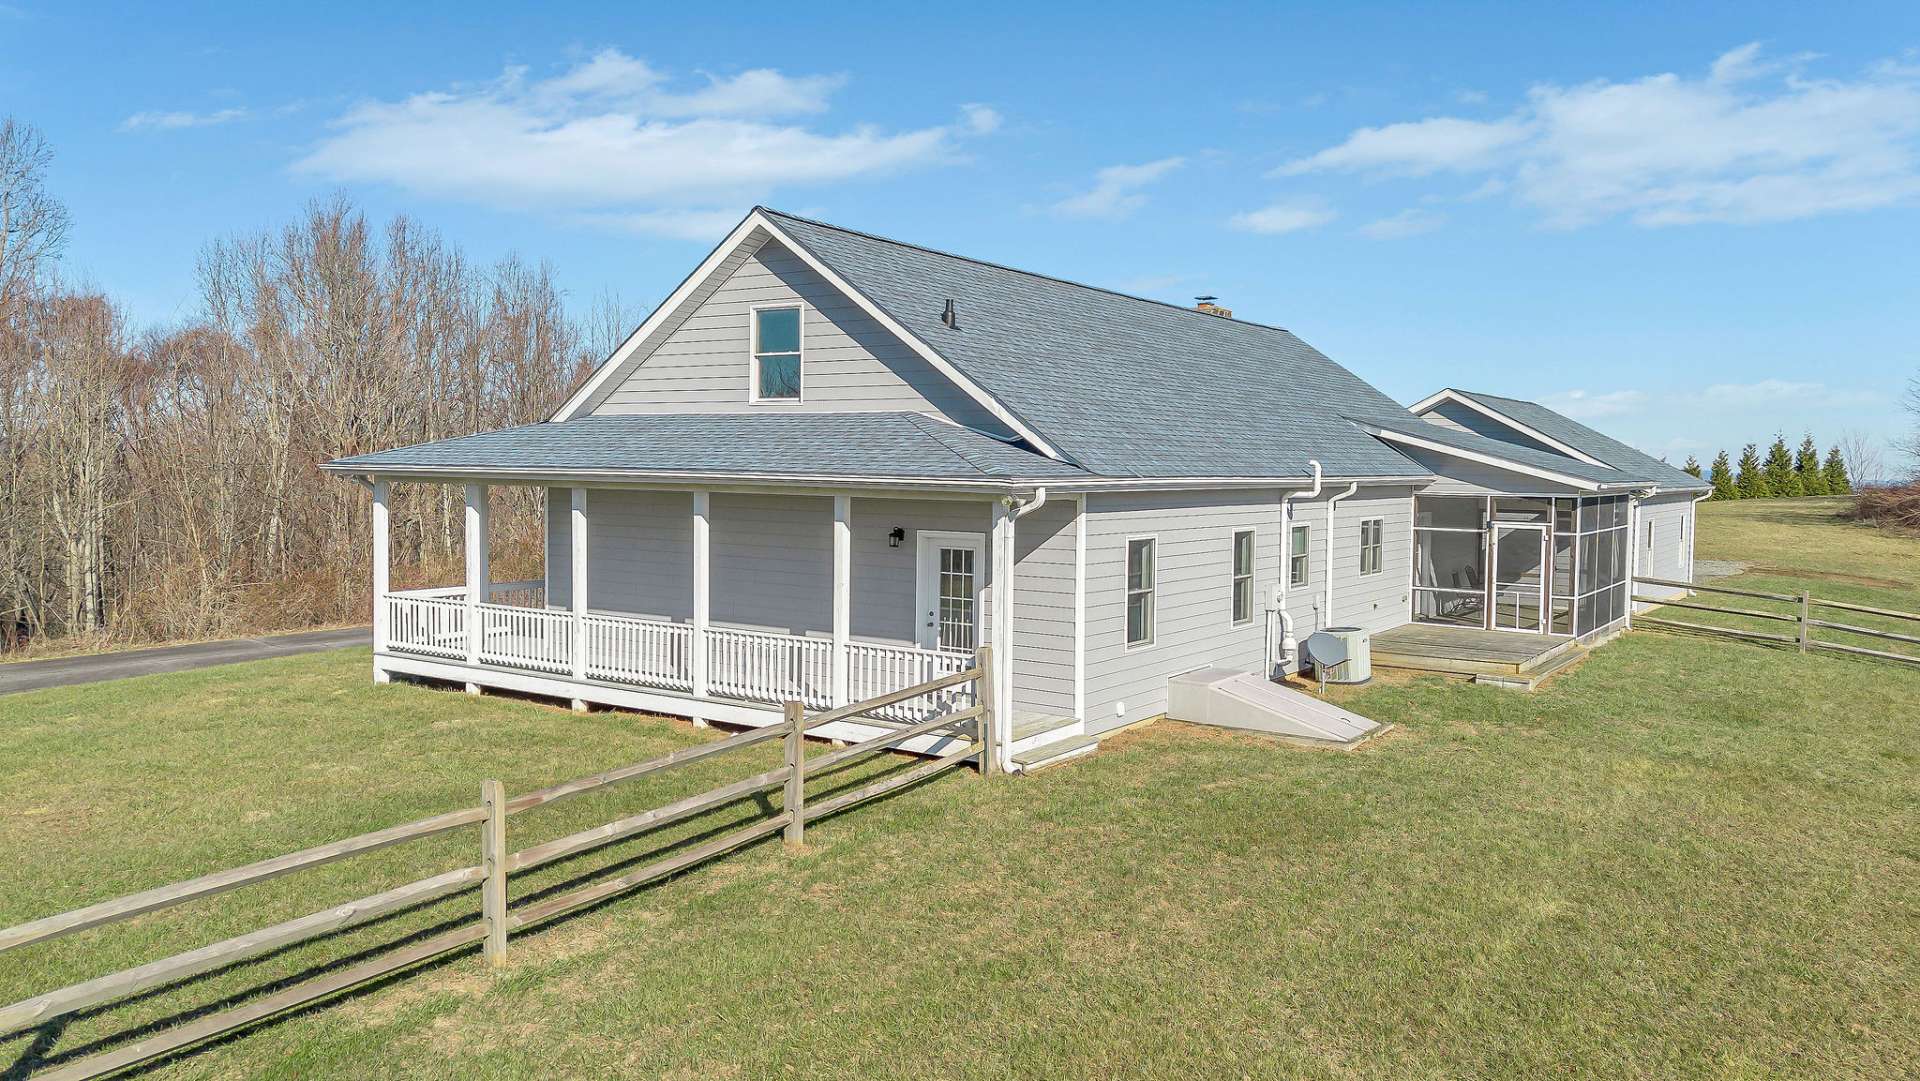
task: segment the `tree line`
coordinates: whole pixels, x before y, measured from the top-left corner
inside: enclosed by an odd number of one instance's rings
[[[68,211],[43,185],[52,152],[34,128],[0,119],[0,650],[35,639],[84,634],[126,640],[197,637],[365,619],[370,501],[356,485],[322,476],[315,465],[336,457],[542,420],[616,343],[625,322],[617,302],[604,298],[585,320],[570,316],[549,267],[511,257],[485,267],[405,216],[375,227],[344,198],[317,202],[280,230],[210,242],[196,264],[197,311],[180,325],[138,330],[111,296],[62,279],[56,266],[70,227]],[[393,543],[396,583],[459,577],[463,496],[444,484],[397,486]],[[503,487],[495,494],[495,557],[507,575],[539,568],[540,493]]]
[[[1851,494],[1854,486],[1840,445],[1832,445],[1823,459],[1811,434],[1804,437],[1797,451],[1790,450],[1784,435],[1777,435],[1762,459],[1756,443],[1745,444],[1737,464],[1731,463],[1727,451],[1721,450],[1704,476],[1711,483],[1715,500],[1778,498]],[[1682,469],[1695,477],[1704,477],[1699,461],[1690,456]]]

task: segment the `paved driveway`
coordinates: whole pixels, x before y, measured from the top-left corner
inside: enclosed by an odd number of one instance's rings
[[[370,627],[360,627],[211,642],[110,653],[0,664],[0,695],[47,688],[125,678],[131,676],[182,671],[237,662],[370,645]]]

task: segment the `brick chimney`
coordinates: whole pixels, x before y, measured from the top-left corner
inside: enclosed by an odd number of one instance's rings
[[[1207,314],[1225,318],[1231,318],[1233,314],[1232,310],[1221,306],[1215,303],[1219,298],[1210,295],[1195,297],[1197,302],[1194,310]]]

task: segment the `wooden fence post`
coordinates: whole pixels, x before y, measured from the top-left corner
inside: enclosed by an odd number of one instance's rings
[[[484,943],[485,956],[490,966],[499,967],[505,964],[507,943],[506,880],[506,799],[501,781],[489,779],[482,782],[482,800],[487,816],[482,825],[482,915],[487,934]]]
[[[994,713],[992,647],[982,645],[977,653],[977,666],[980,674],[976,679],[976,704],[980,711],[974,722],[982,745],[979,765],[981,777],[993,776],[996,756],[993,744],[994,725],[993,721]]]
[[[1812,627],[1810,619],[1810,610],[1811,604],[1810,591],[1802,589],[1799,599],[1799,652],[1805,654],[1810,651]]]
[[[784,808],[790,817],[785,829],[785,843],[792,848],[804,843],[805,818],[804,797],[805,769],[805,708],[802,702],[789,700],[784,707],[786,731],[785,744],[786,763],[789,771],[784,794]]]

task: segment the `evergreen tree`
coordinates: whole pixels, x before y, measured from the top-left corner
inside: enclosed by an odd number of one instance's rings
[[[1795,456],[1794,468],[1803,493],[1809,496],[1823,496],[1829,494],[1829,487],[1826,482],[1818,449],[1809,433],[1804,438]]]
[[[1682,468],[1683,471],[1696,478],[1701,478],[1703,475],[1702,468],[1696,457],[1689,455],[1685,463]]]
[[[1836,445],[1829,450],[1823,470],[1825,482],[1830,494],[1848,494],[1852,492],[1852,485],[1846,464],[1842,458],[1840,448]]]
[[[1792,454],[1788,448],[1783,435],[1776,435],[1776,439],[1770,447],[1763,467],[1770,493],[1774,497],[1796,497],[1803,494],[1798,476],[1795,472]]]
[[[1761,466],[1756,444],[1746,444],[1738,464],[1737,483],[1741,499],[1770,498],[1773,494],[1766,475]]]
[[[1710,479],[1713,489],[1713,500],[1735,500],[1741,498],[1741,492],[1735,481],[1727,452],[1721,449],[1711,465]]]

